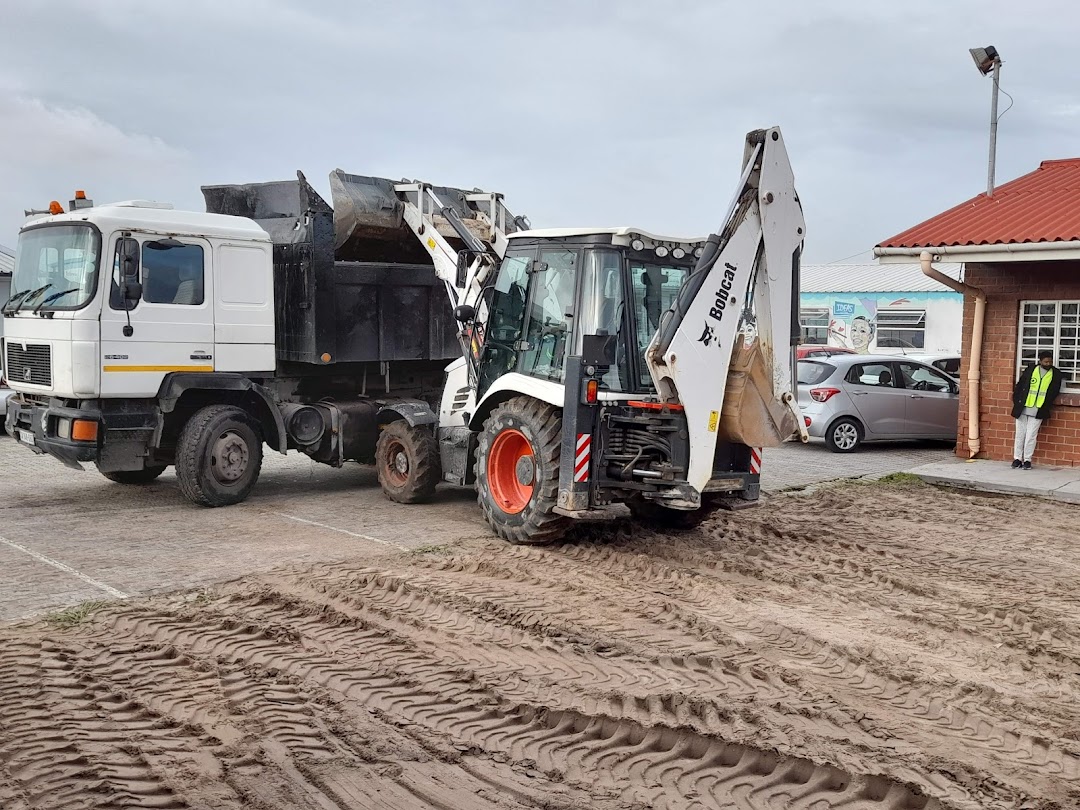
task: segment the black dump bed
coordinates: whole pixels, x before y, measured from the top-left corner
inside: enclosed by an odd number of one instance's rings
[[[448,361],[461,355],[445,285],[437,277],[426,251],[402,221],[402,205],[395,197],[391,181],[345,174],[339,170],[330,175],[336,211],[316,192],[299,171],[295,181],[202,187],[207,211],[255,219],[274,241],[274,275],[277,354],[279,362],[320,365],[382,361]],[[465,192],[443,188],[444,200],[458,200]]]

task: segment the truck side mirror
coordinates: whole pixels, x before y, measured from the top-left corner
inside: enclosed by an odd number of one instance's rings
[[[133,238],[125,237],[120,240],[118,244],[118,250],[121,276],[125,279],[134,278],[138,278],[139,273],[140,253],[139,241]]]
[[[124,301],[139,301],[143,293],[142,285],[139,280],[140,262],[140,246],[137,239],[126,237],[119,241],[118,248],[120,271],[120,285],[121,296]]]
[[[121,292],[125,301],[129,301],[136,302],[140,300],[143,294],[143,285],[139,282],[125,279],[121,286]]]

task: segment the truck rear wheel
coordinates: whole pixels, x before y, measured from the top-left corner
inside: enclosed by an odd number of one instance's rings
[[[129,485],[141,485],[150,483],[157,479],[165,470],[166,465],[146,467],[142,470],[126,471],[105,471],[98,468],[100,473],[107,479],[117,483]]]
[[[193,503],[210,507],[226,506],[241,502],[247,497],[259,477],[262,459],[262,440],[260,428],[255,419],[241,408],[227,405],[213,405],[201,409],[190,418],[181,430],[177,444],[176,461],[176,472],[181,491]]]
[[[424,427],[411,426],[403,419],[386,424],[380,432],[376,445],[376,468],[380,484],[387,497],[399,503],[417,503],[430,500],[441,477],[439,449],[432,431]]]
[[[562,425],[560,412],[551,405],[526,397],[517,397],[498,407],[489,416],[479,437],[476,465],[478,500],[487,521],[497,535],[512,543],[537,545],[553,542],[563,538],[570,520],[553,512],[558,496]]]

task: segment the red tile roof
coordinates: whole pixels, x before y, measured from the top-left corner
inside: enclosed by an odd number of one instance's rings
[[[894,248],[1030,243],[1080,240],[1080,158],[1043,161],[1037,170],[994,189],[993,197],[988,198],[984,193],[880,243],[877,247]]]

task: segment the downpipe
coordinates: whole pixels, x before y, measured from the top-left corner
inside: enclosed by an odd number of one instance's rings
[[[969,294],[975,296],[975,306],[972,331],[971,352],[967,377],[968,391],[968,445],[969,459],[975,457],[981,451],[981,443],[979,421],[979,392],[981,376],[981,358],[983,345],[986,296],[982,290],[949,277],[932,266],[933,256],[929,251],[923,251],[919,258],[922,271],[925,275],[952,289],[965,295]]]

